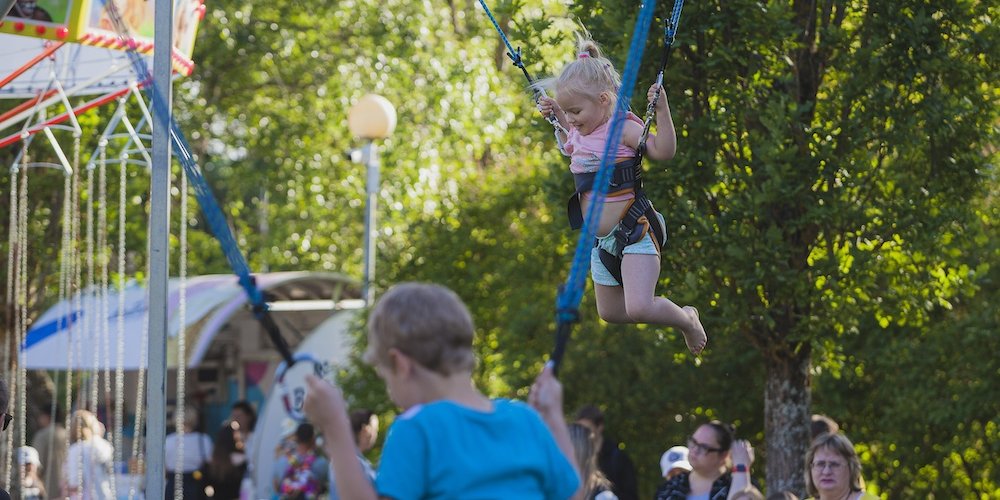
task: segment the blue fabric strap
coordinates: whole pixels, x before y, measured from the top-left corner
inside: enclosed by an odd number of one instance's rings
[[[287,344],[280,335],[280,331],[267,311],[267,306],[263,294],[257,286],[251,274],[249,266],[238,246],[225,217],[193,156],[191,148],[180,126],[171,114],[169,124],[165,118],[169,114],[165,97],[153,80],[144,58],[136,52],[134,43],[126,43],[127,52],[134,71],[140,80],[148,80],[151,84],[145,89],[151,100],[155,118],[158,126],[165,127],[169,125],[170,136],[174,154],[182,166],[192,185],[208,226],[218,241],[229,264],[251,302],[256,317],[262,324],[284,360],[291,366],[295,361]],[[123,21],[114,2],[101,0],[107,9],[119,37],[126,41],[132,40],[128,27]]]
[[[554,371],[558,369],[569,335],[568,324],[578,319],[578,308],[584,292],[591,251],[596,234],[596,226],[601,214],[609,185],[610,177],[614,168],[615,154],[619,145],[626,114],[636,81],[655,7],[655,0],[647,0],[642,6],[634,28],[627,61],[617,99],[617,105],[600,166],[595,181],[590,205],[583,224],[567,281],[561,288],[557,298],[557,321],[556,344],[551,359]]]

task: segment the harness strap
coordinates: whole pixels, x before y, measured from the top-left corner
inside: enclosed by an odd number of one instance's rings
[[[652,204],[646,196],[644,192],[637,192],[635,198],[628,208],[614,232],[615,237],[622,247],[626,245],[637,243],[645,234],[647,227],[639,224],[639,220],[653,210]],[[636,231],[641,227],[642,231]]]
[[[640,158],[633,157],[616,164],[609,182],[609,195],[614,195],[633,190],[637,192],[642,189],[642,167]],[[598,172],[573,174],[576,190],[567,203],[567,215],[571,229],[580,229],[583,224],[583,216],[581,202],[581,196],[585,193],[593,190],[596,177]]]
[[[629,184],[633,184],[637,181],[641,180],[642,174],[641,164],[636,157],[633,157],[615,164],[611,177],[609,181],[609,186],[614,189],[624,186],[629,187],[634,187],[625,185]],[[573,173],[576,190],[575,194],[579,194],[593,190],[593,186],[598,172],[577,173]]]
[[[613,233],[620,249],[636,243],[642,239],[648,231],[659,254],[662,250],[666,242],[666,228],[662,225],[652,204],[643,191],[638,191],[635,198],[626,211]],[[609,272],[619,283],[623,283],[621,270],[622,256],[611,253],[600,247],[599,256],[602,263]]]

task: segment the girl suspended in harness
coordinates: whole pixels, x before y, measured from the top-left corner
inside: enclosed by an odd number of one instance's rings
[[[645,323],[678,328],[683,333],[688,349],[697,356],[704,348],[708,339],[694,306],[679,306],[667,298],[654,295],[660,269],[660,253],[666,235],[663,217],[655,211],[641,187],[641,151],[656,160],[670,160],[676,152],[676,137],[667,100],[660,84],[649,87],[647,96],[651,103],[656,96],[656,124],[659,135],[650,135],[644,145],[640,145],[643,135],[644,122],[631,112],[627,113],[620,142],[615,152],[616,163],[597,229],[598,238],[591,255],[591,272],[595,286],[597,309],[601,318],[610,323]],[[536,85],[555,92],[555,99],[543,96],[538,99],[538,108],[544,117],[554,115],[563,129],[556,131],[562,153],[571,158],[570,169],[574,175],[576,191],[570,200],[568,210],[571,227],[578,230],[591,202],[594,178],[600,166],[612,124],[621,76],[587,33],[578,35],[577,58],[565,67],[559,77],[538,81]]]

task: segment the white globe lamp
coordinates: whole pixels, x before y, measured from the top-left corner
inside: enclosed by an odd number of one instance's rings
[[[364,96],[351,107],[348,117],[348,128],[355,136],[365,139],[385,139],[391,135],[396,125],[397,117],[394,106],[384,97],[374,94],[369,94]]]

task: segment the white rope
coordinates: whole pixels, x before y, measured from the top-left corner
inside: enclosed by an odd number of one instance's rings
[[[99,296],[95,288],[95,227],[94,200],[95,186],[94,173],[92,169],[88,169],[87,173],[86,206],[86,258],[86,285],[85,290],[92,305]],[[94,342],[98,338],[96,334],[99,328],[98,319],[95,314],[86,314],[82,335],[77,336],[77,347],[80,353],[81,369],[83,365],[83,356],[86,351],[84,341]],[[77,408],[90,410],[96,416],[97,381],[94,379],[93,372],[87,372],[85,380],[86,385],[81,392]],[[84,484],[83,467],[79,467],[77,471],[76,484],[83,488]],[[97,364],[98,345],[89,345],[89,349],[93,351],[93,365]],[[67,411],[69,424],[67,428],[69,436],[73,434],[71,411]],[[105,153],[102,151],[102,160]]]
[[[137,474],[145,470],[144,459],[144,432],[145,416],[143,411],[145,404],[145,393],[146,363],[148,347],[148,320],[143,322],[144,326],[141,339],[140,358],[140,365],[137,374],[137,399],[132,448],[132,456],[135,461]],[[136,481],[131,481],[128,496],[129,500],[140,499]]]
[[[14,289],[14,264],[16,243],[18,240],[16,226],[18,219],[17,211],[18,176],[19,170],[10,170],[10,182],[11,188],[9,214],[8,257],[7,261],[6,302],[7,307],[12,308],[14,303],[13,291]],[[4,367],[9,366],[9,343],[5,343]],[[14,316],[8,316],[9,321]],[[14,314],[11,310],[10,314]]]
[[[147,369],[148,345],[148,308],[147,308],[142,326],[139,368],[137,372],[137,399],[132,448],[132,456],[135,461],[137,473],[143,473],[145,466],[144,426],[145,422],[145,415],[144,411],[146,400],[145,382]],[[140,498],[136,482],[132,481],[130,485],[128,499],[133,500]],[[147,258],[146,275],[150,275],[149,260]],[[147,286],[145,303],[149,303],[148,287]],[[149,227],[149,218],[152,214],[147,214],[147,227]]]
[[[72,184],[72,206],[71,239],[73,243],[71,263],[71,278],[73,282],[69,291],[73,299],[73,310],[82,311],[82,294],[80,288],[82,282],[83,260],[79,247],[81,211],[80,206],[80,177],[79,168],[74,168]],[[71,430],[71,415],[73,392],[73,382],[74,352],[79,335],[77,333],[82,323],[75,322],[67,329],[67,356],[65,390],[65,402],[64,429]],[[66,432],[63,442],[64,448],[68,450],[70,444],[70,432]],[[79,165],[79,148],[76,148],[76,165]]]
[[[87,181],[86,216],[86,242],[85,246],[86,256],[86,275],[85,290],[89,298],[94,295],[94,208],[93,204],[94,188],[94,173],[92,169],[88,169]],[[84,335],[89,339],[95,338],[93,333],[96,329],[96,319],[91,315],[85,315]],[[78,406],[79,408],[94,409],[88,404],[87,391],[83,391]],[[104,158],[104,150],[100,155]],[[81,362],[83,352],[81,346]],[[93,350],[95,357],[97,349]]]
[[[22,144],[21,160],[22,164],[21,168],[12,170],[11,175],[9,252],[8,259],[7,309],[9,314],[8,318],[11,336],[18,330],[18,308],[17,304],[19,288],[18,277],[20,269],[19,263],[20,259],[19,245],[21,240],[20,231],[20,198],[19,177],[26,162],[27,150],[26,144]],[[9,490],[12,478],[12,469],[14,437],[12,431],[4,436],[5,448],[3,458],[3,479],[4,489]],[[10,385],[15,381],[15,363],[11,361],[12,355],[10,351],[9,342],[5,342],[5,355],[4,376]]]
[[[11,169],[11,185],[9,214],[10,214],[8,245],[6,296],[6,305],[8,327],[13,327],[16,308],[14,295],[15,285],[15,261],[17,244],[20,240],[18,232],[19,220],[18,211],[18,179],[19,171]],[[13,436],[9,433],[4,437],[5,447],[4,454],[2,458],[2,470],[4,489],[10,489]],[[7,381],[12,381],[13,364],[11,362],[10,342],[4,342],[4,366],[4,376]],[[22,145],[22,159],[26,151]]]
[[[125,326],[124,316],[125,312],[126,258],[126,214],[127,192],[126,188],[127,176],[127,156],[123,154],[120,160],[119,170],[118,257],[117,265],[118,283],[117,345],[115,383],[115,394],[114,398],[115,406],[113,443],[114,441],[114,464],[120,464],[123,460],[124,444],[123,440],[124,414],[124,374]],[[117,499],[117,484],[113,479],[112,490]]]
[[[23,168],[21,174],[21,183],[19,187],[19,214],[20,222],[19,235],[20,239],[19,248],[18,296],[17,302],[20,309],[17,321],[17,343],[19,350],[17,367],[16,394],[19,408],[26,408],[26,371],[24,367],[24,353],[22,348],[24,344],[27,325],[27,288],[27,270],[28,240],[27,235],[28,231],[27,202],[28,168]],[[18,446],[24,446],[26,437],[26,420],[24,411],[19,411],[17,420]]]
[[[21,240],[17,236],[17,226],[19,219],[17,215],[18,170],[12,168],[10,172],[10,220],[7,226],[9,230],[7,237],[7,274],[6,303],[4,304],[6,325],[4,325],[9,334],[13,331],[14,323],[14,260],[17,256],[17,242]],[[10,342],[3,342],[3,364],[4,376],[7,380],[11,380],[11,361]],[[2,457],[3,477],[9,477],[10,469],[8,465],[13,454],[10,450],[10,445],[8,445]]]
[[[145,432],[146,416],[144,411],[146,399],[145,385],[147,370],[146,364],[148,355],[148,312],[147,319],[143,324],[140,352],[140,363],[137,380],[137,405],[134,426],[132,449],[132,456],[135,461],[137,473],[142,473],[145,469]],[[131,482],[129,492],[129,500],[139,498],[139,492],[137,488],[137,482]]]
[[[70,301],[72,284],[73,262],[74,252],[72,243],[73,227],[72,220],[75,202],[74,192],[75,176],[79,166],[80,139],[79,134],[74,134],[73,162],[73,173],[64,176],[64,185],[62,231],[62,239],[60,255],[59,300],[63,305],[61,314],[67,331],[72,328],[71,322],[72,307]],[[52,465],[56,433],[52,434],[53,439],[48,439],[45,444],[46,448],[44,452],[48,462],[42,465],[45,471],[43,479],[44,484],[51,484],[53,469]],[[53,428],[57,425],[58,389],[60,372],[56,371],[54,375],[52,397],[49,410],[50,424]],[[67,380],[70,373],[67,368]]]
[[[110,404],[111,386],[110,350],[109,297],[110,288],[109,273],[110,259],[108,243],[107,192],[107,162],[102,162],[99,168],[98,197],[98,242],[96,247],[100,272],[100,312],[99,323],[100,345],[101,355],[97,355],[95,349],[95,360],[99,358],[103,361],[103,381],[101,375],[101,365],[96,363],[94,368],[96,380],[103,382],[103,394],[99,394],[95,386],[94,393],[95,416],[99,414],[100,401],[103,400],[106,410]],[[109,415],[105,411],[105,419]]]
[[[184,170],[180,168],[180,192],[181,196],[180,205],[179,242],[179,273],[180,277],[178,321],[179,329],[177,337],[178,352],[177,363],[177,408],[175,416],[175,428],[178,435],[177,455],[175,465],[174,500],[181,500],[183,492],[182,485],[184,446],[184,419],[186,408],[186,317],[187,233],[188,180]]]

